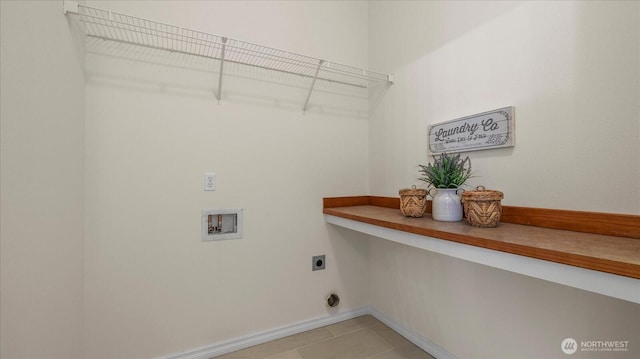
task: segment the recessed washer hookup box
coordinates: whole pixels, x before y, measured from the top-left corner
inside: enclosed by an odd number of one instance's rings
[[[211,241],[233,239],[238,239],[242,238],[243,228],[243,209],[203,209],[201,216],[201,241]]]

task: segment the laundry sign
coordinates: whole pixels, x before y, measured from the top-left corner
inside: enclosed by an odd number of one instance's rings
[[[428,126],[428,145],[430,153],[434,154],[445,152],[462,152],[515,146],[514,111],[514,107],[511,106],[444,122]]]

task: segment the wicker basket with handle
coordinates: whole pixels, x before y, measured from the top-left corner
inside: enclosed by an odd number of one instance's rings
[[[502,211],[501,200],[504,196],[502,192],[493,190],[486,190],[483,186],[479,186],[473,191],[465,191],[461,196],[463,204],[465,216],[465,219],[471,226],[488,228],[497,226],[500,220]]]
[[[425,212],[427,201],[426,197],[427,193],[427,189],[419,189],[414,186],[411,188],[407,188],[399,190],[400,200],[400,208],[403,215],[407,217],[413,217],[418,218],[423,216]]]

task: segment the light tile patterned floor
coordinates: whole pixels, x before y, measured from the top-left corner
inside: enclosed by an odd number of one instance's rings
[[[370,315],[366,315],[349,320],[259,345],[236,352],[217,357],[216,359],[432,359],[434,358]]]

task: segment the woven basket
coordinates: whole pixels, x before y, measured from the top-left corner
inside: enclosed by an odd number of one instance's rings
[[[412,188],[408,188],[399,190],[400,200],[400,208],[403,215],[407,217],[413,217],[418,218],[423,216],[425,212],[427,201],[426,197],[427,193],[427,189],[417,189],[414,185]]]
[[[465,219],[471,226],[487,228],[496,227],[499,223],[502,211],[501,200],[504,197],[501,191],[487,190],[482,186],[478,186],[475,191],[464,191],[461,196],[463,204],[465,216]]]

